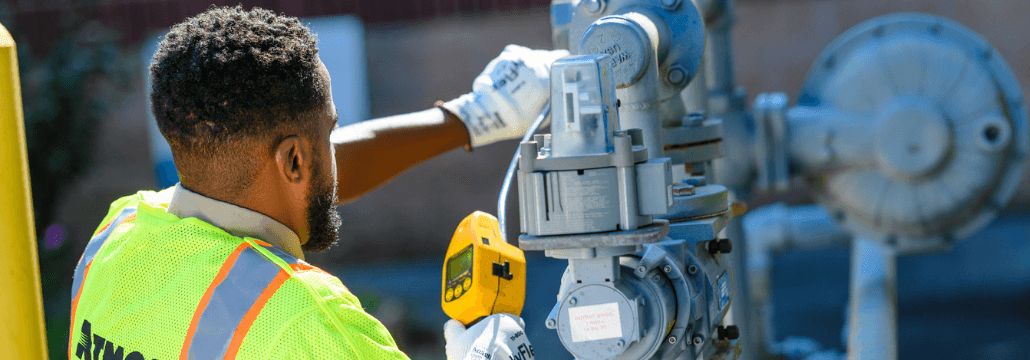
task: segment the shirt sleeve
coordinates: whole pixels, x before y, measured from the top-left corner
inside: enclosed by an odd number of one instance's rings
[[[268,359],[350,359],[373,360],[408,360],[407,356],[398,349],[394,340],[385,327],[361,307],[358,299],[349,292],[338,279],[315,268],[315,271],[299,272],[295,273],[295,278],[310,288],[316,298],[313,304],[286,324],[279,336],[279,341],[272,345]]]

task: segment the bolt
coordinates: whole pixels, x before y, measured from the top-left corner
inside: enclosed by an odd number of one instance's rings
[[[689,124],[690,126],[694,126],[701,125],[707,117],[706,113],[703,111],[699,111],[697,112],[692,112],[687,115],[685,123]]]
[[[841,210],[836,210],[834,213],[834,217],[838,222],[842,222],[845,220],[846,216],[846,214]]]
[[[587,10],[590,12],[595,13],[599,12],[603,10],[605,6],[605,4],[604,0],[587,0],[586,3]]]
[[[661,2],[664,7],[668,10],[672,11],[677,9],[679,6],[681,1],[679,0],[662,0]]]
[[[577,301],[578,300],[574,297],[573,297],[569,299],[568,303],[571,305],[576,305]]]
[[[719,326],[717,329],[718,338],[721,340],[725,339],[730,340],[734,340],[739,338],[740,333],[738,327],[734,325],[728,326]]]
[[[747,210],[747,206],[744,202],[734,200],[736,201],[731,202],[731,211],[734,216],[738,216],[744,214]]]
[[[671,273],[673,269],[671,266],[672,265],[666,265],[663,267],[663,271],[666,273]]]
[[[824,66],[828,69],[833,68],[835,65],[836,60],[834,56],[832,55],[831,55],[825,59]]]
[[[679,196],[690,196],[695,195],[695,190],[693,185],[683,184],[681,185],[674,185],[672,190],[674,195]]]
[[[668,70],[666,80],[671,84],[677,86],[685,86],[687,82],[687,76],[686,72],[683,68],[678,65],[674,65]]]
[[[641,265],[637,267],[636,271],[640,273],[646,273],[647,269],[648,268],[643,265]]]
[[[892,234],[887,236],[886,241],[887,245],[888,245],[892,247],[896,246],[898,242],[896,236]]]
[[[670,336],[668,339],[668,342],[671,344],[675,344],[677,340],[678,339],[674,336]]]
[[[689,265],[687,269],[688,274],[693,275],[695,275],[698,271],[698,269],[696,265]]]
[[[705,178],[703,177],[689,177],[683,179],[683,183],[694,186],[705,186],[707,182]]]
[[[621,339],[617,341],[615,345],[620,348],[624,346],[625,344],[625,342]]]
[[[553,319],[547,319],[544,326],[550,329],[554,329],[556,326],[556,320],[552,318]]]
[[[652,280],[655,282],[659,282],[661,279],[660,275],[656,274],[652,277]]]
[[[692,341],[695,346],[697,346],[701,345],[704,341],[703,337],[699,335],[695,335],[692,340]]]
[[[719,253],[730,253],[732,250],[732,242],[728,239],[716,239],[708,242],[707,247],[708,252],[712,255]]]

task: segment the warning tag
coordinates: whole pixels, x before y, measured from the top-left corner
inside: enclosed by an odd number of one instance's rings
[[[569,318],[572,338],[573,342],[580,342],[616,338],[622,337],[621,320],[618,303],[610,303],[587,306],[575,307],[569,309]]]

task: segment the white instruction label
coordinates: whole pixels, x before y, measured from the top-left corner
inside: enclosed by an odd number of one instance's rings
[[[581,342],[622,337],[621,320],[618,303],[610,303],[588,306],[574,307],[569,309],[569,318],[573,342]]]

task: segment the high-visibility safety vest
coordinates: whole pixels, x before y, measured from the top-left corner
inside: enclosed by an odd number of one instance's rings
[[[383,325],[363,310],[358,300],[333,276],[259,239],[237,237],[196,218],[181,219],[166,212],[172,189],[159,192],[145,191],[116,200],[87,247],[75,270],[69,342],[69,358],[86,360],[223,359],[407,359]]]

